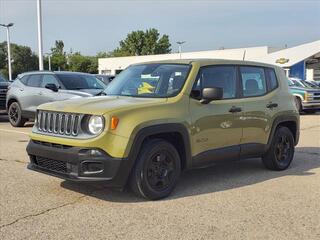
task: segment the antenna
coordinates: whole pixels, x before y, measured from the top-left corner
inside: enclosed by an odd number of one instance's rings
[[[245,60],[246,52],[246,50],[244,50],[243,57],[243,62]]]

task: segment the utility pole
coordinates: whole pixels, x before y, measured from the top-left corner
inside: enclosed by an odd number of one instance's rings
[[[48,57],[49,71],[51,71],[51,57],[52,53],[46,53],[46,54]]]
[[[39,64],[39,70],[43,70],[43,49],[42,32],[42,21],[41,4],[41,0],[37,0],[37,11],[38,29],[38,46]]]
[[[6,28],[7,34],[7,50],[8,54],[7,52],[8,62],[8,66],[9,80],[12,81],[12,74],[11,61],[11,57],[10,40],[10,35],[9,28],[13,26],[14,24],[12,23],[8,23],[10,24],[0,24],[0,26],[2,26]]]
[[[179,46],[179,56],[180,60],[182,56],[182,44],[186,43],[184,42],[186,41],[178,41],[176,42]]]

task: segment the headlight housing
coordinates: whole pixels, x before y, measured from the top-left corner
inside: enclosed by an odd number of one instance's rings
[[[98,135],[104,130],[105,124],[104,118],[101,116],[93,115],[88,118],[88,124],[87,128],[89,133],[93,135]]]

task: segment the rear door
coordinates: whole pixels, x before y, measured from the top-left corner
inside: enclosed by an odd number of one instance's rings
[[[243,111],[242,121],[243,129],[243,135],[241,141],[241,155],[255,155],[260,153],[264,148],[267,143],[274,116],[275,116],[278,106],[279,100],[276,93],[278,86],[277,78],[274,69],[256,66],[240,66],[239,69],[240,80],[242,93]]]
[[[40,74],[31,74],[33,75],[29,75],[27,79],[26,78],[25,86],[21,87],[19,91],[20,91],[18,98],[20,104],[22,108],[22,111],[26,113],[28,115],[33,115],[34,112],[36,112],[36,109],[39,104],[41,104],[41,89],[40,87],[42,75]]]

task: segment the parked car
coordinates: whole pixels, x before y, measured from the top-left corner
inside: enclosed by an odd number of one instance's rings
[[[290,88],[290,92],[295,96],[295,101],[297,109],[301,112],[314,113],[320,109],[320,88],[314,87],[311,84],[304,81],[299,80],[297,79],[291,78],[287,80]]]
[[[320,81],[310,80],[306,80],[306,82],[312,85],[312,86],[320,88]]]
[[[106,96],[77,99],[41,105],[38,109],[36,123],[33,128],[30,141],[27,147],[27,152],[30,157],[29,169],[70,180],[83,181],[103,181],[112,186],[121,188],[127,185],[139,196],[152,200],[166,197],[171,193],[178,181],[181,171],[239,159],[261,157],[266,168],[279,171],[287,169],[293,159],[295,146],[299,139],[299,116],[284,73],[280,67],[254,62],[226,60],[198,60],[176,60],[137,64],[129,66],[110,83],[105,91]],[[60,119],[63,115],[62,121],[52,121],[48,119]]]
[[[108,84],[116,77],[112,75],[96,74],[95,73],[95,77],[99,79],[105,83],[106,84]]]
[[[4,77],[1,73],[0,76],[0,110],[5,110],[6,108],[6,98],[8,87],[10,84],[10,82],[6,79]]]
[[[17,127],[23,126],[28,119],[35,119],[36,108],[41,104],[49,102],[78,98],[96,96],[106,88],[106,84],[105,84],[90,74],[71,72],[60,72],[38,71],[36,72],[30,72],[19,75],[15,81],[11,85],[8,91],[6,105],[8,110],[9,120],[12,126]]]

